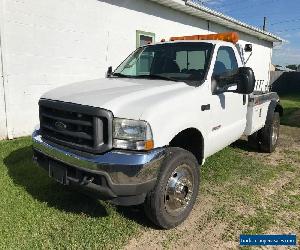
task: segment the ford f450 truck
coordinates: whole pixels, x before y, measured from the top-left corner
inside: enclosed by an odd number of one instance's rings
[[[279,136],[280,118],[283,111],[276,93],[254,91],[255,83],[254,73],[251,68],[246,67],[234,33],[209,36],[175,37],[170,41],[151,44],[138,48],[113,72],[110,66],[106,78],[76,83],[55,89],[42,96],[39,102],[40,126],[32,133],[34,160],[48,172],[49,176],[64,185],[70,185],[97,195],[102,199],[109,200],[115,204],[124,206],[144,204],[146,215],[157,225],[166,229],[177,226],[187,218],[195,203],[199,188],[199,166],[203,165],[205,159],[237,140],[244,135],[261,150],[269,153],[274,151]],[[246,50],[252,49],[248,43]]]

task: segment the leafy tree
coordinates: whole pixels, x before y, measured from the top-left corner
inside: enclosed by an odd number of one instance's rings
[[[297,67],[299,67],[295,64],[291,65],[287,65],[286,68],[293,70],[297,70]]]

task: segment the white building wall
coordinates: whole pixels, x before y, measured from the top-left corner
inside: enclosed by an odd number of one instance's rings
[[[5,103],[4,85],[5,81],[4,74],[4,67],[3,62],[4,58],[2,54],[3,49],[2,45],[1,41],[2,43],[3,19],[3,2],[4,1],[0,0],[0,139],[4,139],[7,138],[6,120]]]
[[[8,134],[9,138],[21,136],[30,134],[33,129],[34,125],[38,123],[38,99],[45,92],[56,87],[73,82],[104,77],[107,67],[111,65],[115,68],[136,46],[136,30],[156,33],[156,41],[176,35],[204,34],[208,32],[208,22],[145,0],[1,0],[4,4],[4,27],[2,40],[5,50],[7,76],[5,85],[7,114]],[[215,32],[225,29],[220,26],[210,24],[210,31]],[[0,123],[0,133],[5,133]],[[2,113],[0,107],[0,118]]]
[[[4,79],[3,77],[2,68],[1,51],[1,46],[0,48],[0,139],[4,139],[7,137],[6,122],[5,104],[3,83]]]
[[[4,87],[3,89],[4,80],[2,68],[3,68],[1,57],[1,44],[0,46],[0,139],[4,139],[7,137],[6,122],[5,104],[4,93]]]

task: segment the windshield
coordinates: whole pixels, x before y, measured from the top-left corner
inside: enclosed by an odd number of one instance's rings
[[[171,43],[152,45],[141,47],[131,54],[115,71],[113,75],[121,77],[135,77],[156,79],[155,78],[168,80],[183,81],[202,81],[206,74],[212,49],[212,44],[200,42],[181,42],[177,43]]]

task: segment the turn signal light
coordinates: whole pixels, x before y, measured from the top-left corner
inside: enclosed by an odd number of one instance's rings
[[[237,32],[227,32],[225,33],[212,34],[204,35],[194,35],[190,36],[172,37],[171,36],[170,41],[183,40],[219,40],[229,42],[236,44],[239,40],[239,36]]]
[[[144,145],[145,150],[150,150],[154,148],[154,141],[152,140],[147,140]]]

